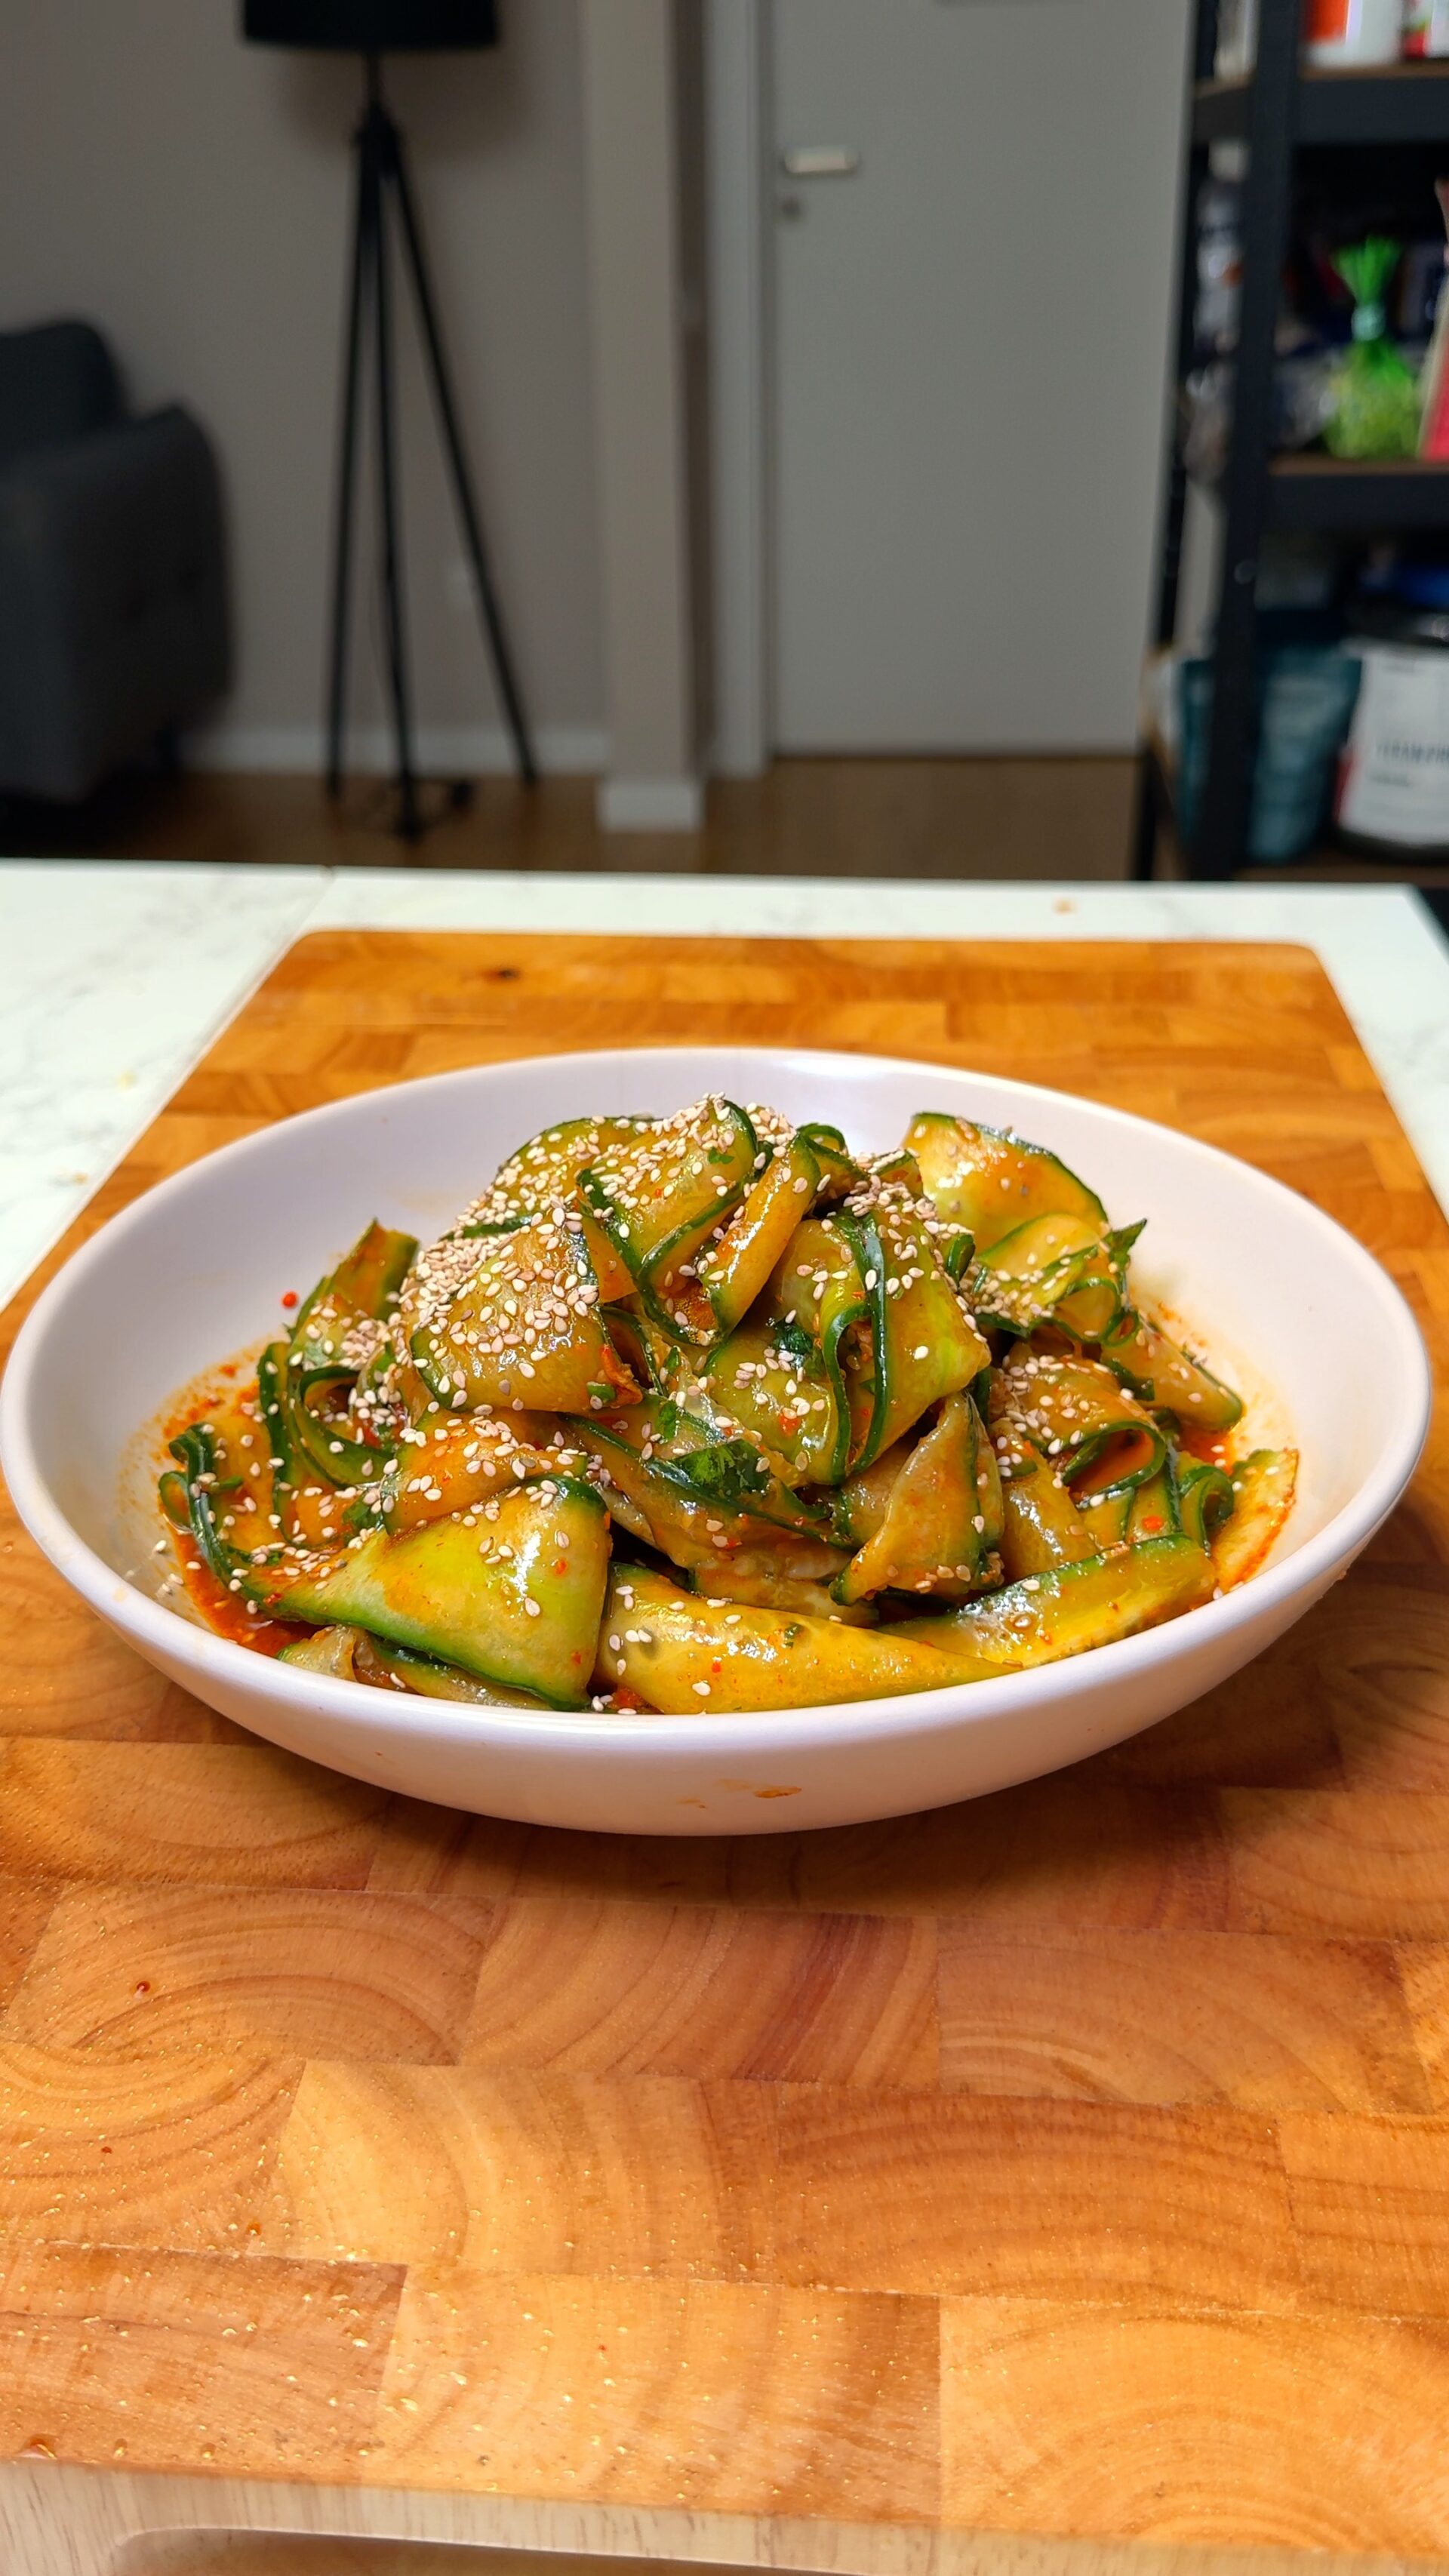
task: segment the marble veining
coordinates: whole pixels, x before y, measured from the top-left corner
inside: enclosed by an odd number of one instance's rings
[[[4,1302],[147,1125],[208,1042],[295,934],[324,887],[320,871],[45,862],[0,865],[0,1303]]]
[[[799,880],[158,866],[126,862],[0,863],[0,1303],[17,1287],[269,967],[303,930],[332,927],[654,933],[813,937],[1294,940],[1320,955],[1444,1207],[1449,1210],[1449,951],[1416,901],[1402,889],[965,884]]]

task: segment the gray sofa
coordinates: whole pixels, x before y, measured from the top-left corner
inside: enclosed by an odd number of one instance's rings
[[[0,794],[69,801],[84,798],[114,769],[171,740],[221,693],[230,677],[230,645],[221,494],[213,451],[198,423],[179,405],[128,418],[114,362],[101,335],[85,323],[65,321],[0,334]]]

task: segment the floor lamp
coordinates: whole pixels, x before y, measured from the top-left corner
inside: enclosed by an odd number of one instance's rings
[[[411,843],[426,829],[414,744],[397,471],[396,406],[389,210],[412,293],[458,519],[471,566],[483,635],[520,773],[529,785],[538,778],[531,737],[498,598],[462,435],[401,131],[382,98],[382,52],[476,49],[498,41],[494,0],[243,0],[243,32],[248,41],[360,53],[365,75],[364,109],[354,136],[355,192],[335,521],[331,635],[328,658],[327,792],[338,797],[343,783],[352,592],[353,534],[369,340],[374,375],[386,670],[395,744],[396,831]],[[466,787],[454,790],[452,802],[466,801]]]

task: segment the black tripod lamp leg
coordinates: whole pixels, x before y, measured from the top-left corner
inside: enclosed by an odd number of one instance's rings
[[[370,263],[374,256],[377,202],[375,173],[369,169],[367,138],[360,129],[356,142],[356,175],[344,386],[337,482],[332,619],[329,659],[327,790],[332,799],[341,794],[351,594],[351,550],[357,455],[361,430],[360,399],[362,352]]]
[[[393,169],[405,243],[459,515],[471,563],[495,676],[521,775],[529,785],[537,783],[538,773],[530,732],[496,594],[453,397],[420,228],[403,155],[401,136],[396,136]]]
[[[388,668],[394,720],[399,834],[407,841],[417,840],[422,832],[413,755],[402,587],[401,518],[397,486],[391,317],[384,201],[379,187],[373,264],[376,314],[378,476],[382,523],[383,586]]]

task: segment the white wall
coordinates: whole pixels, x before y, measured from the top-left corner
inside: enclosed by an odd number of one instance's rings
[[[183,398],[214,433],[229,494],[239,654],[223,750],[274,767],[315,759],[326,623],[336,399],[357,69],[351,59],[296,56],[241,46],[233,0],[4,0],[0,41],[0,327],[67,312],[91,316],[111,334],[138,402]],[[530,709],[556,759],[597,764],[602,711],[576,0],[506,0],[500,52],[390,63],[389,96],[407,131],[487,527]],[[418,715],[427,726],[458,729],[457,757],[498,750],[475,730],[497,722],[474,620],[449,571],[458,556],[437,449],[410,346],[404,380],[405,513]],[[371,587],[359,602],[355,703],[363,717],[381,712]]]

